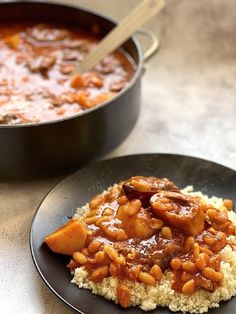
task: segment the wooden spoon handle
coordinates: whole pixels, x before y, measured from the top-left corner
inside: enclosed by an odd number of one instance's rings
[[[89,70],[94,66],[107,55],[112,52],[116,49],[128,39],[134,32],[137,28],[141,26],[149,19],[159,12],[163,8],[165,4],[165,0],[143,0],[129,15],[124,18],[118,26],[117,26],[103,38],[99,44],[81,63],[75,70],[73,74],[80,74]]]

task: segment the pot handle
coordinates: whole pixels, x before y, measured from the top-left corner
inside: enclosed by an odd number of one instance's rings
[[[150,47],[144,52],[143,58],[144,62],[145,62],[154,55],[159,48],[160,46],[160,42],[158,38],[155,33],[148,29],[144,28],[140,28],[136,30],[136,34],[145,36],[146,37],[150,39],[151,43]]]

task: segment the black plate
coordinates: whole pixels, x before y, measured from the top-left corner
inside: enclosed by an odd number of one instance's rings
[[[230,198],[236,202],[236,173],[235,171],[215,163],[204,160],[186,156],[163,154],[147,154],[143,155],[134,155],[121,157],[96,163],[75,173],[68,177],[53,188],[42,202],[37,211],[32,223],[30,239],[31,250],[34,262],[39,273],[50,289],[63,301],[73,309],[81,313],[90,314],[101,313],[105,314],[130,313],[144,313],[137,307],[125,310],[100,296],[94,296],[89,290],[79,289],[69,281],[73,278],[66,266],[68,259],[52,253],[42,243],[45,236],[63,224],[68,219],[67,216],[72,216],[76,208],[85,204],[92,196],[101,192],[112,184],[133,175],[143,175],[150,176],[167,177],[175,182],[178,186],[183,187],[190,184],[194,186],[195,190],[200,190],[210,196],[214,195],[226,198]],[[213,309],[208,312],[212,314],[231,314],[236,312],[236,297],[229,301],[221,303],[220,309]],[[155,311],[150,312],[166,314],[171,312],[166,308],[159,308]]]

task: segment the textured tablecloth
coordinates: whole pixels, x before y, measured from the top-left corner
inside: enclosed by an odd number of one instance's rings
[[[236,168],[236,21],[235,17],[236,7],[236,0],[169,0],[167,6],[162,13],[147,24],[159,37],[161,41],[161,48],[156,56],[147,63],[143,83],[142,106],[140,117],[133,131],[126,141],[109,156],[115,156],[133,153],[152,152],[167,152],[192,155],[209,159]],[[31,220],[40,201],[48,190],[57,182],[59,178],[51,178],[47,180],[22,183],[0,183],[0,313],[21,314],[35,313],[63,314],[71,312],[45,286],[34,267],[30,254],[28,237]],[[127,13],[138,1],[132,0],[78,0],[73,2],[98,10],[119,19]]]

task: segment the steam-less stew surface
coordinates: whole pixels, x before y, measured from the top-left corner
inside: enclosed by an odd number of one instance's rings
[[[77,114],[102,103],[112,97],[125,87],[131,78],[134,72],[133,66],[126,56],[118,50],[108,56],[89,72],[71,79],[71,75],[75,67],[98,43],[100,39],[98,35],[80,30],[71,29],[56,25],[22,23],[14,24],[0,24],[0,124],[13,124],[36,123],[55,120]]]

